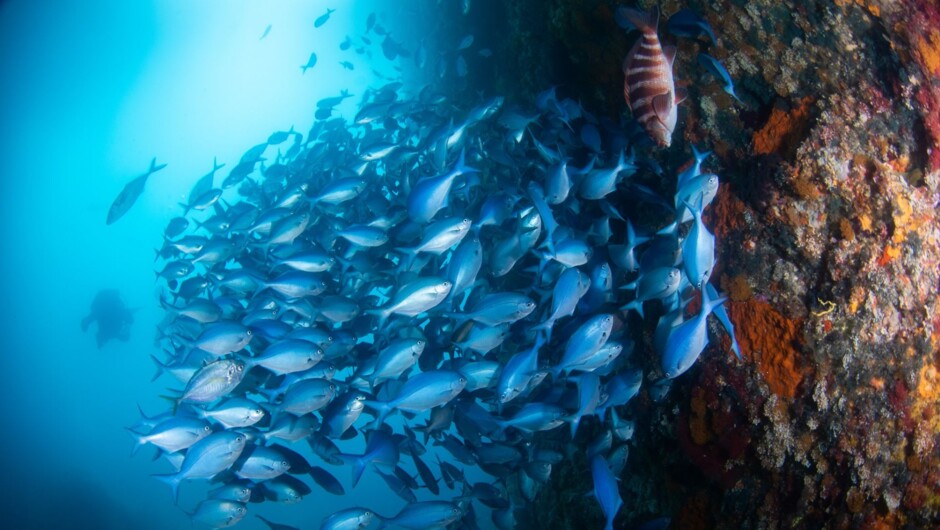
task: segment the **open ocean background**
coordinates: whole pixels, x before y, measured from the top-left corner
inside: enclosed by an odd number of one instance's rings
[[[154,328],[161,317],[154,280],[154,248],[160,247],[163,230],[197,179],[211,169],[213,156],[231,168],[246,149],[265,140],[271,132],[292,127],[305,134],[313,122],[314,102],[348,88],[357,97],[365,86],[382,86],[371,65],[382,75],[397,74],[360,58],[354,71],[343,70],[338,61],[350,58],[337,47],[346,35],[361,30],[369,13],[377,10],[384,25],[394,29],[397,15],[419,25],[427,13],[416,11],[419,2],[395,2],[396,8],[384,13],[386,2],[199,0],[120,1],[8,0],[0,3],[0,100],[2,253],[3,333],[0,438],[0,510],[3,528],[190,528],[186,514],[173,506],[168,486],[148,476],[168,471],[164,462],[150,462],[151,447],[130,458],[133,441],[123,429],[138,420],[137,403],[149,414],[166,409],[158,394],[173,384],[167,377],[151,384]],[[266,528],[253,514],[309,529],[338,508],[367,502],[380,513],[394,513],[403,504],[386,493],[374,474],[367,474],[355,492],[323,502],[309,498],[297,505],[255,504],[238,528]],[[97,350],[93,330],[83,334],[79,327],[97,290],[118,288],[128,306],[137,309],[129,343],[112,341]],[[126,183],[146,170],[153,156],[168,168],[152,176],[136,205],[113,226],[104,225],[108,207]],[[205,482],[183,484],[180,507],[190,511],[208,488]],[[359,97],[348,99],[338,110],[348,118],[354,114]],[[326,24],[315,29],[312,22],[329,7],[337,9]],[[300,75],[311,51],[319,55],[317,66]],[[270,23],[270,34],[258,40]]]

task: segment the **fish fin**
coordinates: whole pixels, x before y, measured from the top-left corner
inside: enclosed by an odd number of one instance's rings
[[[159,166],[156,162],[156,158],[155,156],[152,160],[148,173],[149,174],[151,174],[160,170],[166,167],[168,165],[166,164],[159,164]]]
[[[177,472],[172,474],[163,474],[151,475],[154,477],[170,486],[174,500],[174,504],[178,504],[179,488],[182,478]]]
[[[179,398],[163,395],[158,396],[163,399],[167,400],[173,403],[173,407],[172,412],[175,415],[177,411],[182,400],[182,397]]]
[[[337,456],[345,463],[352,463],[352,485],[354,489],[360,480],[366,468],[369,461],[361,456],[355,455],[350,455],[341,453]]]
[[[688,97],[688,93],[687,89],[681,87],[676,89],[675,100],[676,105],[680,104],[685,101]]]
[[[677,52],[677,48],[672,45],[667,45],[662,48],[664,55],[668,62],[670,69],[671,69],[674,63]]]
[[[128,432],[134,439],[136,443],[131,452],[131,457],[135,456],[142,446],[144,446],[147,442],[143,440],[144,435],[138,433],[129,427],[124,427]]]
[[[582,416],[576,414],[569,417],[570,421],[569,424],[571,433],[571,437],[572,441],[576,438],[576,434],[579,426],[580,421]]]
[[[358,436],[358,430],[351,426],[350,425],[339,437],[340,440],[347,440],[352,439]]]
[[[154,362],[157,366],[157,371],[151,379],[151,383],[155,381],[166,371],[166,365],[160,361],[157,357],[151,354],[150,357]]]
[[[380,425],[385,419],[392,409],[388,402],[377,401],[371,400],[365,400],[364,403],[367,406],[373,409],[378,413],[376,417],[376,425]]]
[[[657,116],[662,121],[664,122],[669,113],[670,107],[674,102],[674,96],[668,93],[656,95],[652,100],[652,107]]]

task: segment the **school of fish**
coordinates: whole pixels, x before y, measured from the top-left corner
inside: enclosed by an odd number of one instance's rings
[[[731,336],[733,352],[740,355],[721,295],[708,282],[715,264],[715,239],[701,216],[717,194],[720,177],[705,170],[709,153],[694,149],[691,161],[676,172],[673,196],[662,196],[641,183],[641,177],[670,178],[653,158],[637,154],[668,143],[675,123],[674,93],[649,108],[669,107],[674,117],[665,127],[650,115],[626,124],[595,117],[576,102],[546,89],[531,108],[511,107],[499,96],[472,102],[452,101],[428,86],[414,92],[396,82],[361,92],[357,114],[347,120],[331,110],[353,94],[346,92],[317,102],[318,119],[307,134],[279,130],[251,149],[224,175],[218,163],[191,188],[182,216],[170,220],[158,255],[165,316],[159,327],[156,377],[168,380],[167,411],[142,419],[129,429],[139,448],[152,445],[173,470],[156,476],[170,486],[174,500],[189,481],[211,481],[209,495],[189,513],[193,521],[220,529],[243,520],[253,502],[297,503],[303,496],[348,495],[366,473],[375,473],[403,503],[399,513],[378,514],[362,496],[361,507],[340,510],[320,522],[321,530],[362,529],[374,523],[411,529],[480,527],[512,528],[563,459],[582,458],[603,516],[597,523],[610,530],[622,504],[617,480],[626,466],[633,429],[629,404],[645,384],[658,392],[691,367],[710,341],[707,316],[714,315]],[[647,18],[629,14],[644,33],[639,42],[654,47]],[[641,322],[656,322],[652,345],[642,342]],[[273,528],[291,528],[259,517]]]

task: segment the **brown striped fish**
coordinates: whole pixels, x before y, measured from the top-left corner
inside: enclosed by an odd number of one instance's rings
[[[634,118],[642,124],[652,139],[661,147],[669,147],[677,119],[677,100],[672,68],[676,50],[673,46],[662,47],[657,32],[659,10],[657,6],[648,14],[638,10],[621,7],[618,14],[642,33],[626,57],[623,63],[624,81],[624,97],[633,114]]]

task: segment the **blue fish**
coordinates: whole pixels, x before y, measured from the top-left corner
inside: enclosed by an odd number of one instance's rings
[[[478,171],[466,165],[464,151],[461,151],[460,155],[453,168],[446,173],[433,177],[428,177],[417,182],[412,189],[408,199],[408,212],[411,219],[418,223],[425,223],[429,221],[443,208],[447,206],[452,185],[457,177],[473,172]]]
[[[625,405],[634,397],[638,394],[643,381],[643,372],[637,368],[615,374],[606,384],[604,392],[608,398],[598,407],[597,412],[598,416],[602,417],[608,408],[613,412],[613,407]]]
[[[546,334],[546,340],[550,341],[552,328],[557,320],[573,315],[578,303],[588,290],[591,282],[589,278],[577,268],[572,267],[564,270],[559,276],[553,289],[552,302],[547,318],[540,324],[531,328],[535,331],[545,330]]]
[[[677,175],[677,189],[679,189],[689,180],[701,174],[701,164],[713,153],[710,151],[699,151],[694,145],[692,146],[693,154],[692,163],[684,170]]]
[[[701,217],[702,205],[701,195],[695,207],[686,202],[682,203],[692,212],[694,223],[682,243],[683,259],[686,274],[690,282],[694,287],[698,288],[708,281],[713,269],[715,261],[715,238],[704,224]]]
[[[396,467],[393,474],[386,473],[376,468],[377,474],[381,477],[390,490],[408,503],[413,503],[417,502],[417,498],[413,490],[417,488],[417,483],[413,485],[405,482],[404,478],[412,479],[407,473],[399,474],[400,467]]]
[[[514,427],[525,432],[534,432],[550,430],[562,425],[566,416],[565,410],[559,406],[547,403],[535,402],[527,403],[509,419],[496,420],[500,431],[504,430],[509,427]]]
[[[497,397],[500,408],[504,404],[516,398],[528,387],[531,380],[535,375],[537,370],[537,359],[538,351],[546,340],[539,334],[531,348],[515,354],[506,364],[501,373],[497,386]]]
[[[552,165],[546,174],[544,185],[544,193],[547,204],[556,205],[563,203],[567,198],[571,188],[572,183],[567,166],[567,160],[563,160]]]
[[[582,127],[580,131],[580,137],[583,143],[594,153],[599,154],[601,151],[601,138],[596,126],[589,122],[587,122]]]
[[[666,341],[661,359],[661,367],[667,379],[674,379],[686,371],[692,366],[704,349],[708,342],[707,331],[707,317],[713,310],[724,302],[726,298],[711,299],[706,288],[702,293],[702,305],[698,315],[672,328]]]
[[[323,468],[316,466],[312,466],[308,474],[310,475],[312,479],[326,491],[334,495],[340,496],[345,494],[345,490],[340,482],[331,474]]]
[[[442,530],[460,518],[463,512],[459,506],[451,502],[443,501],[424,501],[407,505],[394,517],[383,519],[383,525],[395,525],[412,530]]]
[[[523,294],[510,292],[508,293],[493,293],[485,296],[473,306],[473,309],[465,313],[444,313],[458,322],[465,320],[472,320],[486,326],[497,326],[501,324],[510,324],[526,317],[535,309],[535,301]]]
[[[601,455],[597,454],[591,458],[591,467],[594,486],[594,495],[601,507],[606,519],[605,526],[605,530],[613,530],[613,522],[623,503],[619,493],[619,488],[616,477],[612,473],[605,458]]]
[[[310,54],[310,55],[306,64],[299,67],[302,69],[302,74],[306,72],[306,70],[314,67],[317,63],[318,58],[315,52]],[[229,182],[228,186],[223,185],[223,187],[232,187],[237,184],[238,179],[233,178]],[[252,160],[251,165],[253,168],[254,163]],[[240,167],[243,164],[239,164]]]
[[[451,254],[446,271],[445,278],[451,282],[452,286],[449,296],[454,299],[465,292],[473,285],[482,266],[484,252],[479,238],[475,235],[466,236]]]
[[[419,374],[407,380],[394,398],[388,401],[367,400],[365,404],[380,413],[376,421],[380,424],[392,409],[402,410],[408,412],[423,412],[447,403],[457,396],[467,384],[467,380],[458,372],[446,370],[436,370]]]
[[[598,351],[608,341],[614,320],[613,315],[607,314],[600,314],[592,317],[583,323],[570,337],[566,344],[562,359],[552,370],[553,376],[557,378],[563,372],[567,373],[574,367]]]
[[[721,82],[723,90],[739,102],[743,103],[734,90],[734,85],[729,73],[721,63],[716,59],[704,53],[698,53],[698,62],[703,66]]]
[[[598,200],[605,197],[614,191],[624,176],[629,176],[633,174],[637,168],[633,161],[633,156],[625,159],[623,151],[621,150],[616,164],[613,168],[595,169],[582,178],[578,190],[578,194],[583,198],[589,200]]]
[[[702,35],[708,36],[712,44],[716,44],[716,39],[713,30],[708,22],[692,9],[683,9],[678,11],[669,18],[667,22],[667,31],[676,36],[691,38],[696,38]]]
[[[693,215],[690,210],[684,207],[683,203],[696,204],[700,201],[703,209],[711,203],[717,195],[719,184],[719,179],[716,174],[706,173],[692,178],[686,181],[677,191],[675,197],[677,211],[681,212],[678,216],[678,222],[685,222],[693,219]]]
[[[716,316],[727,332],[731,341],[731,348],[739,360],[742,360],[740,349],[735,336],[734,326],[729,317],[725,309],[723,304],[715,307],[712,313]],[[706,283],[706,289],[710,298],[716,299],[720,297],[714,287],[710,283]]]
[[[635,309],[642,318],[643,316],[643,302],[658,299],[664,299],[675,295],[680,285],[681,273],[679,269],[672,267],[661,267],[642,274],[636,281],[624,286],[623,289],[635,289],[635,299],[620,309],[625,310]]]
[[[209,479],[232,466],[239,457],[246,446],[246,437],[242,433],[223,431],[211,435],[201,440],[188,449],[178,473],[165,475],[154,475],[159,479],[170,485],[173,494],[174,500],[178,500],[179,485],[183,480],[200,479]]]
[[[329,516],[321,523],[320,530],[361,530],[366,528],[371,525],[376,516],[371,510],[364,508],[354,507],[338,511]]]
[[[601,382],[599,376],[593,373],[587,372],[579,375],[577,380],[578,392],[578,410],[564,419],[569,422],[572,440],[576,437],[577,432],[581,418],[585,416],[593,415],[601,399]]]
[[[166,167],[166,164],[157,164],[154,157],[147,172],[136,178],[126,185],[115,199],[109,209],[106,221],[106,225],[111,225],[127,213],[137,200],[142,193],[145,185],[150,175]]]
[[[314,27],[319,28],[329,20],[330,16],[336,10],[327,8],[326,13],[318,17],[314,22]]]

